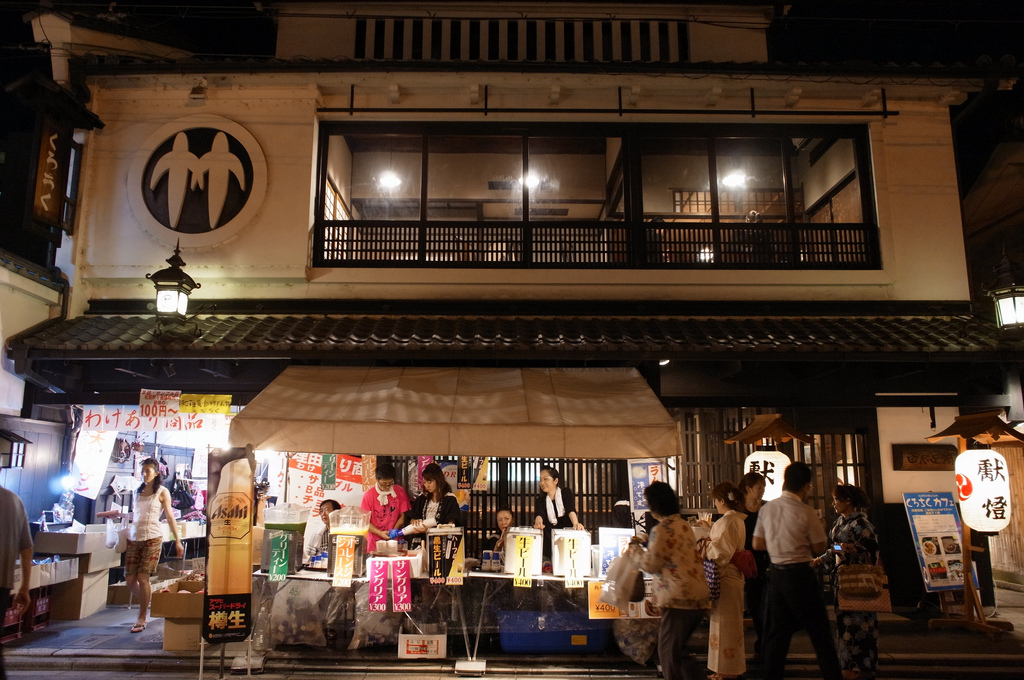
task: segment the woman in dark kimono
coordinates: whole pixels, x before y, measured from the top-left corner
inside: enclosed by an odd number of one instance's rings
[[[862,511],[870,504],[867,495],[858,486],[840,485],[833,490],[833,505],[839,515],[829,533],[831,547],[813,563],[822,565],[831,573],[835,597],[838,649],[843,676],[847,680],[874,678],[877,666],[878,619],[876,612],[852,611],[840,610],[838,605],[837,570],[842,564],[875,564],[878,557],[878,539],[875,529]]]

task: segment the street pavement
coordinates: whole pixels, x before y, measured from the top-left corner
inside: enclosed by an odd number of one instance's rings
[[[4,645],[8,679],[101,680],[136,678],[199,678],[200,653],[196,652],[162,651],[163,619],[153,619],[141,634],[128,633],[137,612],[118,605],[81,621],[60,621]],[[880,646],[879,678],[915,678],[919,680],[995,680],[1024,678],[1024,592],[999,587],[996,591],[996,607],[985,616],[1014,623],[1014,630],[994,637],[966,629],[932,629],[927,623],[939,613],[907,609],[880,615]],[[433,661],[399,661],[394,647],[351,651],[303,647],[281,647],[268,653],[261,678],[299,680],[326,676],[347,680],[375,680],[399,676],[405,680],[435,680],[456,676],[456,659],[467,658],[461,636],[450,635],[448,659]],[[494,680],[609,678],[625,680],[659,677],[655,664],[642,666],[617,653],[535,656],[503,654],[495,643],[485,638],[477,658],[487,660],[485,677]],[[787,678],[820,678],[808,639],[800,633],[794,639],[787,667]],[[220,665],[221,647],[209,647],[205,655],[203,678],[230,677],[234,656],[244,654],[245,645],[233,645],[225,650],[223,676]],[[706,658],[707,628],[705,623],[691,639],[689,651],[701,659]],[[747,678],[760,678],[757,667],[750,669]],[[748,650],[753,644],[753,632],[748,630]]]

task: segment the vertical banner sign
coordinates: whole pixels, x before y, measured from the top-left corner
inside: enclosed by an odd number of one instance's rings
[[[270,548],[271,552],[269,576],[267,581],[274,582],[284,582],[287,578],[288,568],[290,560],[290,542],[285,531],[268,531],[266,536],[270,538]]]
[[[962,589],[964,576],[963,549],[961,545],[961,527],[953,495],[947,492],[904,493],[903,498],[926,590],[930,592]]]
[[[478,458],[479,464],[472,490],[477,491],[486,491],[488,483],[489,461],[488,457]]]
[[[337,486],[337,458],[335,454],[323,454],[321,458],[321,488],[324,490],[334,490]]]
[[[472,459],[468,456],[461,456],[459,459],[457,488],[461,490],[468,490],[472,488]]]
[[[255,459],[252,447],[234,447],[212,451],[209,458],[208,487],[213,493],[207,504],[207,540],[208,550],[202,631],[203,639],[212,644],[246,640],[252,628],[251,589],[252,559],[252,518]]]
[[[70,131],[62,128],[53,119],[45,118],[41,127],[40,142],[38,153],[32,213],[33,218],[54,227],[61,227],[63,214],[66,178],[68,174],[68,166],[70,159]]]
[[[335,568],[332,578],[332,587],[350,588],[354,571],[356,543],[357,537],[353,535],[338,535],[336,539],[335,558],[334,564]]]
[[[632,459],[628,461],[629,469],[630,495],[630,506],[634,528],[642,527],[645,514],[649,509],[644,494],[645,488],[655,481],[666,481],[665,464],[662,459],[649,459]]]
[[[394,612],[406,612],[411,611],[412,607],[411,602],[411,561],[408,557],[392,560],[392,586],[393,606]]]
[[[428,558],[428,569],[429,583],[439,585],[445,584],[446,580],[446,572],[443,558],[444,552],[444,534],[428,534],[427,542]]]
[[[370,557],[368,561],[369,582],[368,599],[368,611],[373,612],[387,612],[389,560]]]
[[[515,538],[515,549],[512,557],[513,563],[513,587],[532,587],[532,571],[534,543],[534,536],[530,535],[517,535]]]
[[[444,557],[446,578],[444,582],[448,585],[462,585],[464,577],[464,558],[465,550],[462,531],[460,528],[455,531],[445,535]]]
[[[564,582],[565,588],[570,589],[582,588],[584,582],[579,567],[578,561],[580,558],[580,539],[573,537],[566,537],[564,540],[564,553],[568,565]]]

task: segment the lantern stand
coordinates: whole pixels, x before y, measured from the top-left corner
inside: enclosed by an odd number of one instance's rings
[[[753,459],[763,459],[767,456],[774,456],[778,459],[773,461],[776,474],[781,474],[784,469],[792,460],[789,456],[776,450],[773,446],[766,445],[768,440],[784,443],[794,439],[812,444],[812,438],[783,421],[780,414],[759,414],[740,432],[724,440],[725,444],[741,443],[749,445],[760,442],[755,451],[747,456],[743,463],[744,473],[748,471],[748,463]],[[781,479],[777,485],[772,484],[772,497],[768,497],[767,490],[765,500],[772,500],[781,494]],[[762,474],[768,477],[764,470],[757,470]],[[770,458],[765,460],[765,465],[769,464]]]
[[[961,520],[964,570],[964,600],[962,617],[948,616],[929,620],[929,628],[967,628],[984,633],[995,639],[1002,633],[1014,629],[1012,622],[1001,620],[988,620],[984,615],[978,590],[974,585],[973,564],[973,552],[984,552],[983,548],[975,548],[971,541],[971,527]],[[955,417],[953,424],[937,434],[926,439],[932,443],[950,436],[957,436],[959,454],[968,450],[970,440],[990,446],[1001,439],[1005,441],[1009,439],[1024,442],[1024,437],[1001,419],[1001,410],[995,410]]]

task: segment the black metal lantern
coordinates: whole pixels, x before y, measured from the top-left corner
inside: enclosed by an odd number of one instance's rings
[[[997,323],[1000,328],[1007,329],[1014,329],[1024,326],[1024,285],[1017,284],[1014,270],[1014,266],[1004,252],[1003,257],[999,264],[995,267],[996,279],[992,287],[986,292],[994,299]]]
[[[176,245],[173,256],[165,261],[172,266],[145,276],[154,283],[156,288],[155,313],[159,320],[181,321],[185,320],[187,313],[189,296],[194,289],[199,289],[202,285],[196,282],[181,269],[186,264],[180,257],[180,240]]]

